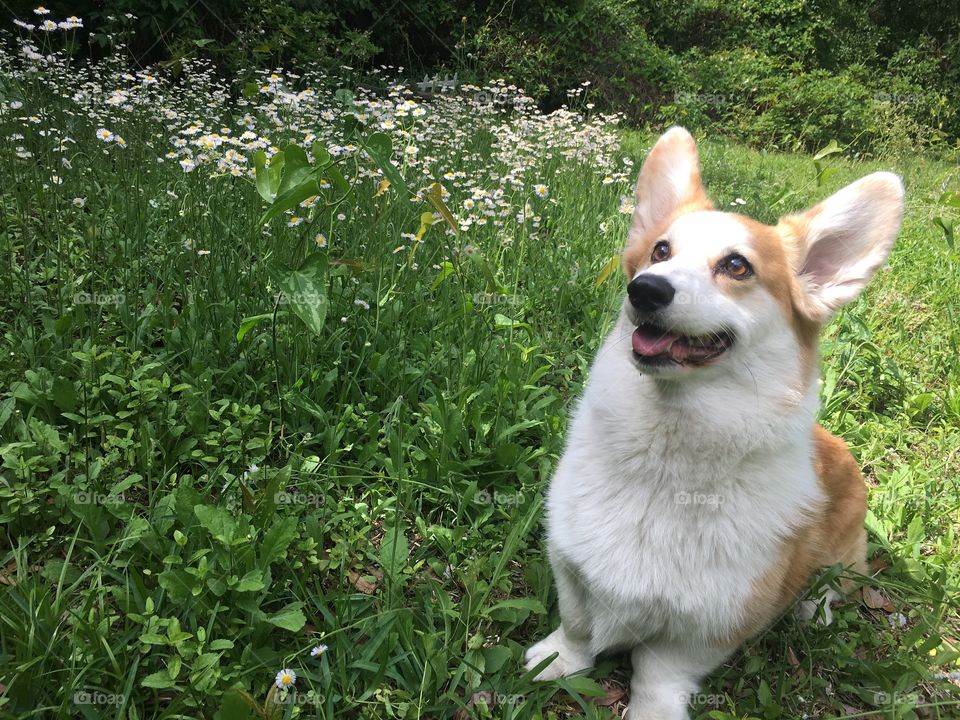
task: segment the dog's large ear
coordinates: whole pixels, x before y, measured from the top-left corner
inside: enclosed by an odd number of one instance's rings
[[[886,260],[900,227],[903,211],[903,187],[899,176],[888,172],[875,172],[844,188],[804,213],[781,218],[778,228],[785,234],[785,242],[791,255],[800,285],[799,310],[810,319],[819,323],[826,322],[838,308],[854,299],[861,291],[874,273]]]
[[[709,209],[711,205],[702,187],[699,158],[695,142],[688,131],[680,127],[673,127],[663,134],[651,150],[642,167],[635,191],[636,204],[630,234],[630,243],[635,242],[653,231],[681,208],[688,205],[703,209]]]

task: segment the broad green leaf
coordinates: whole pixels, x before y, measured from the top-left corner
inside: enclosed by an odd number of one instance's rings
[[[180,569],[169,568],[158,575],[158,583],[168,594],[173,602],[178,603],[183,603],[192,597],[193,585],[193,578],[184,571]]]
[[[284,151],[285,162],[281,181],[276,193],[278,200],[295,188],[301,185],[314,171],[307,158],[305,151],[295,144],[290,143]]]
[[[512,319],[505,315],[498,313],[494,315],[494,323],[496,328],[530,328],[529,324],[516,320]]]
[[[144,633],[139,636],[140,643],[155,645],[166,645],[168,641],[166,636],[155,633]]]
[[[513,609],[521,609],[526,610],[538,615],[544,615],[548,612],[541,602],[534,598],[512,598],[497,603],[488,609],[485,614],[488,614],[497,610],[506,608]]]
[[[352,92],[347,89],[339,89],[334,94],[334,98],[347,109],[352,110],[356,108],[354,101]]]
[[[224,693],[221,702],[220,707],[216,716],[216,720],[249,720],[258,706],[255,700],[245,692],[237,689],[231,689]]]
[[[953,250],[955,246],[955,231],[953,223],[938,216],[933,218],[932,222],[940,228],[944,235],[944,239],[950,249]]]
[[[435,290],[447,277],[455,272],[454,266],[448,261],[444,261],[440,263],[440,270],[431,287],[431,290]]]
[[[313,417],[322,422],[327,422],[329,418],[327,412],[319,405],[314,401],[302,393],[297,391],[290,391],[284,395],[285,400],[311,414]]]
[[[787,200],[791,199],[798,194],[795,190],[785,188],[779,192],[770,203],[771,205],[775,205],[783,203]]]
[[[281,280],[280,285],[293,312],[317,335],[321,334],[327,313],[326,276],[328,257],[327,253],[314,253],[306,258],[300,268]]]
[[[261,322],[272,318],[273,312],[259,315],[246,317],[242,320],[236,336],[237,342],[242,342],[248,332]],[[287,313],[285,312],[281,311],[277,313],[278,317]]]
[[[769,686],[766,681],[761,679],[757,692],[757,699],[762,706],[765,707],[771,704],[772,700],[772,695]]]
[[[261,150],[254,153],[254,161],[256,185],[258,192],[264,200],[270,203],[274,202],[280,184],[284,163],[284,155],[282,151],[278,152],[271,157],[268,166],[266,154]]]
[[[325,145],[318,140],[311,145],[311,151],[314,157],[313,164],[315,168],[321,169],[331,164],[332,160],[331,156]]]
[[[175,681],[171,677],[166,669],[151,674],[144,678],[140,684],[144,687],[159,689],[163,689],[172,687],[175,685]]]
[[[390,159],[392,152],[392,141],[385,133],[374,133],[368,137],[363,149],[374,161],[382,171],[385,178],[399,190],[403,196],[409,200],[409,192],[403,176]]]
[[[879,538],[884,546],[889,547],[889,542],[887,529],[883,525],[883,524],[872,511],[868,509],[865,520],[865,524],[868,530],[877,538]]]
[[[167,633],[168,642],[173,645],[177,645],[193,637],[193,634],[182,630],[178,618],[174,618],[169,621],[167,628]]]
[[[385,528],[383,537],[381,541],[379,556],[380,564],[386,575],[395,580],[407,565],[409,550],[404,527],[401,525]]]
[[[500,670],[512,657],[512,653],[509,648],[500,645],[483,648],[482,652],[485,660],[485,672],[492,674]]]
[[[80,580],[82,576],[80,569],[72,564],[61,559],[54,558],[46,562],[40,572],[40,575],[55,585],[59,583],[71,584]]]
[[[241,92],[242,96],[246,98],[250,98],[256,96],[259,92],[259,87],[256,83],[248,82],[244,87]]]
[[[816,182],[818,187],[824,185],[829,178],[836,174],[837,169],[832,167],[827,166],[815,159],[814,164],[816,172]]]
[[[205,505],[195,507],[194,512],[203,527],[217,540],[225,545],[230,545],[236,537],[237,523],[229,511],[219,506]]]
[[[258,150],[254,155],[255,179],[257,191],[266,202],[272,202],[274,198],[272,191],[271,193],[269,175],[267,169],[267,159],[264,150]]]
[[[238,592],[255,592],[264,589],[265,585],[262,571],[258,570],[251,570],[244,575],[239,581],[234,590]]]
[[[278,195],[274,201],[260,219],[260,224],[265,224],[278,215],[297,206],[306,199],[319,195],[321,191],[316,177],[311,176],[303,182],[282,194]]]
[[[281,558],[296,536],[297,526],[297,521],[295,517],[287,517],[274,523],[264,535],[259,545],[259,566],[265,569],[273,562]]]
[[[211,576],[207,578],[206,585],[211,592],[218,597],[222,597],[227,591],[227,583],[220,577]]]
[[[267,174],[270,190],[272,197],[276,197],[278,192],[285,166],[285,156],[283,151],[279,151],[272,156],[267,170]]]
[[[0,403],[0,429],[3,428],[11,416],[14,409],[15,403],[16,401],[14,397],[9,397]]]
[[[300,632],[306,623],[306,619],[302,610],[303,603],[296,602],[289,605],[278,612],[266,617],[266,621],[275,626],[294,632]]]
[[[341,194],[341,196],[346,196],[350,191],[350,185],[335,165],[329,165],[323,169],[323,176],[331,181],[331,183]]]
[[[600,287],[610,276],[620,264],[620,258],[619,254],[612,255],[599,273],[595,281],[594,286],[595,289]]]
[[[838,144],[836,140],[832,139],[825,148],[821,150],[814,156],[814,160],[820,160],[831,155],[842,152],[842,148]]]
[[[60,411],[71,412],[77,408],[77,395],[75,385],[69,380],[62,377],[56,377],[53,382],[52,391],[52,398],[55,404]]]
[[[590,697],[603,697],[606,693],[605,689],[592,679],[584,675],[575,675],[564,678],[559,681],[561,686],[569,692],[572,691],[580,695],[584,695]]]

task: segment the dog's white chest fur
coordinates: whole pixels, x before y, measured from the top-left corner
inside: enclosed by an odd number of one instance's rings
[[[692,394],[656,387],[654,379],[641,375],[617,345],[626,329],[621,322],[603,345],[570,429],[567,450],[552,481],[548,497],[549,544],[552,558],[566,562],[588,595],[592,610],[591,644],[595,653],[613,647],[627,647],[650,637],[688,638],[705,642],[732,633],[741,621],[752,582],[770,566],[784,533],[823,499],[813,471],[808,438],[814,403],[802,401],[785,411],[780,384],[737,398],[710,386]]]

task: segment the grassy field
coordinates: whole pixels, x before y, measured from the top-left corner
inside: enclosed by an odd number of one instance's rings
[[[519,667],[524,646],[556,625],[555,599],[542,542],[542,491],[562,449],[566,419],[624,289],[612,260],[625,240],[632,182],[654,136],[617,130],[615,118],[590,115],[582,89],[571,95],[571,109],[544,118],[514,89],[493,85],[420,101],[401,87],[334,97],[330,77],[274,75],[245,88],[226,88],[201,66],[181,68],[178,77],[128,73],[111,62],[80,73],[47,46],[0,62],[0,273],[0,711],[3,717],[170,718],[317,717],[321,718],[614,717],[625,703],[626,658],[607,658],[590,676],[535,686]],[[823,423],[850,443],[869,479],[872,582],[822,629],[786,617],[744,648],[707,682],[691,711],[695,718],[957,718],[960,641],[958,530],[960,526],[960,256],[952,240],[960,183],[955,163],[910,156],[880,162],[760,153],[713,138],[702,143],[705,182],[715,201],[766,221],[804,207],[873,169],[894,169],[905,177],[909,210],[888,269],[827,329],[824,346]],[[256,154],[300,158],[287,142],[306,149],[303,168],[324,170],[316,191],[263,225],[260,216],[284,187],[255,186]]]

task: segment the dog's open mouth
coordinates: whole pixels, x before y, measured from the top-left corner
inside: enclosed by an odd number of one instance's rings
[[[671,362],[683,365],[703,365],[722,355],[733,343],[734,336],[726,331],[719,331],[699,336],[688,336],[679,334],[654,324],[645,323],[638,326],[632,335],[632,344],[634,355],[641,363],[652,364]]]

